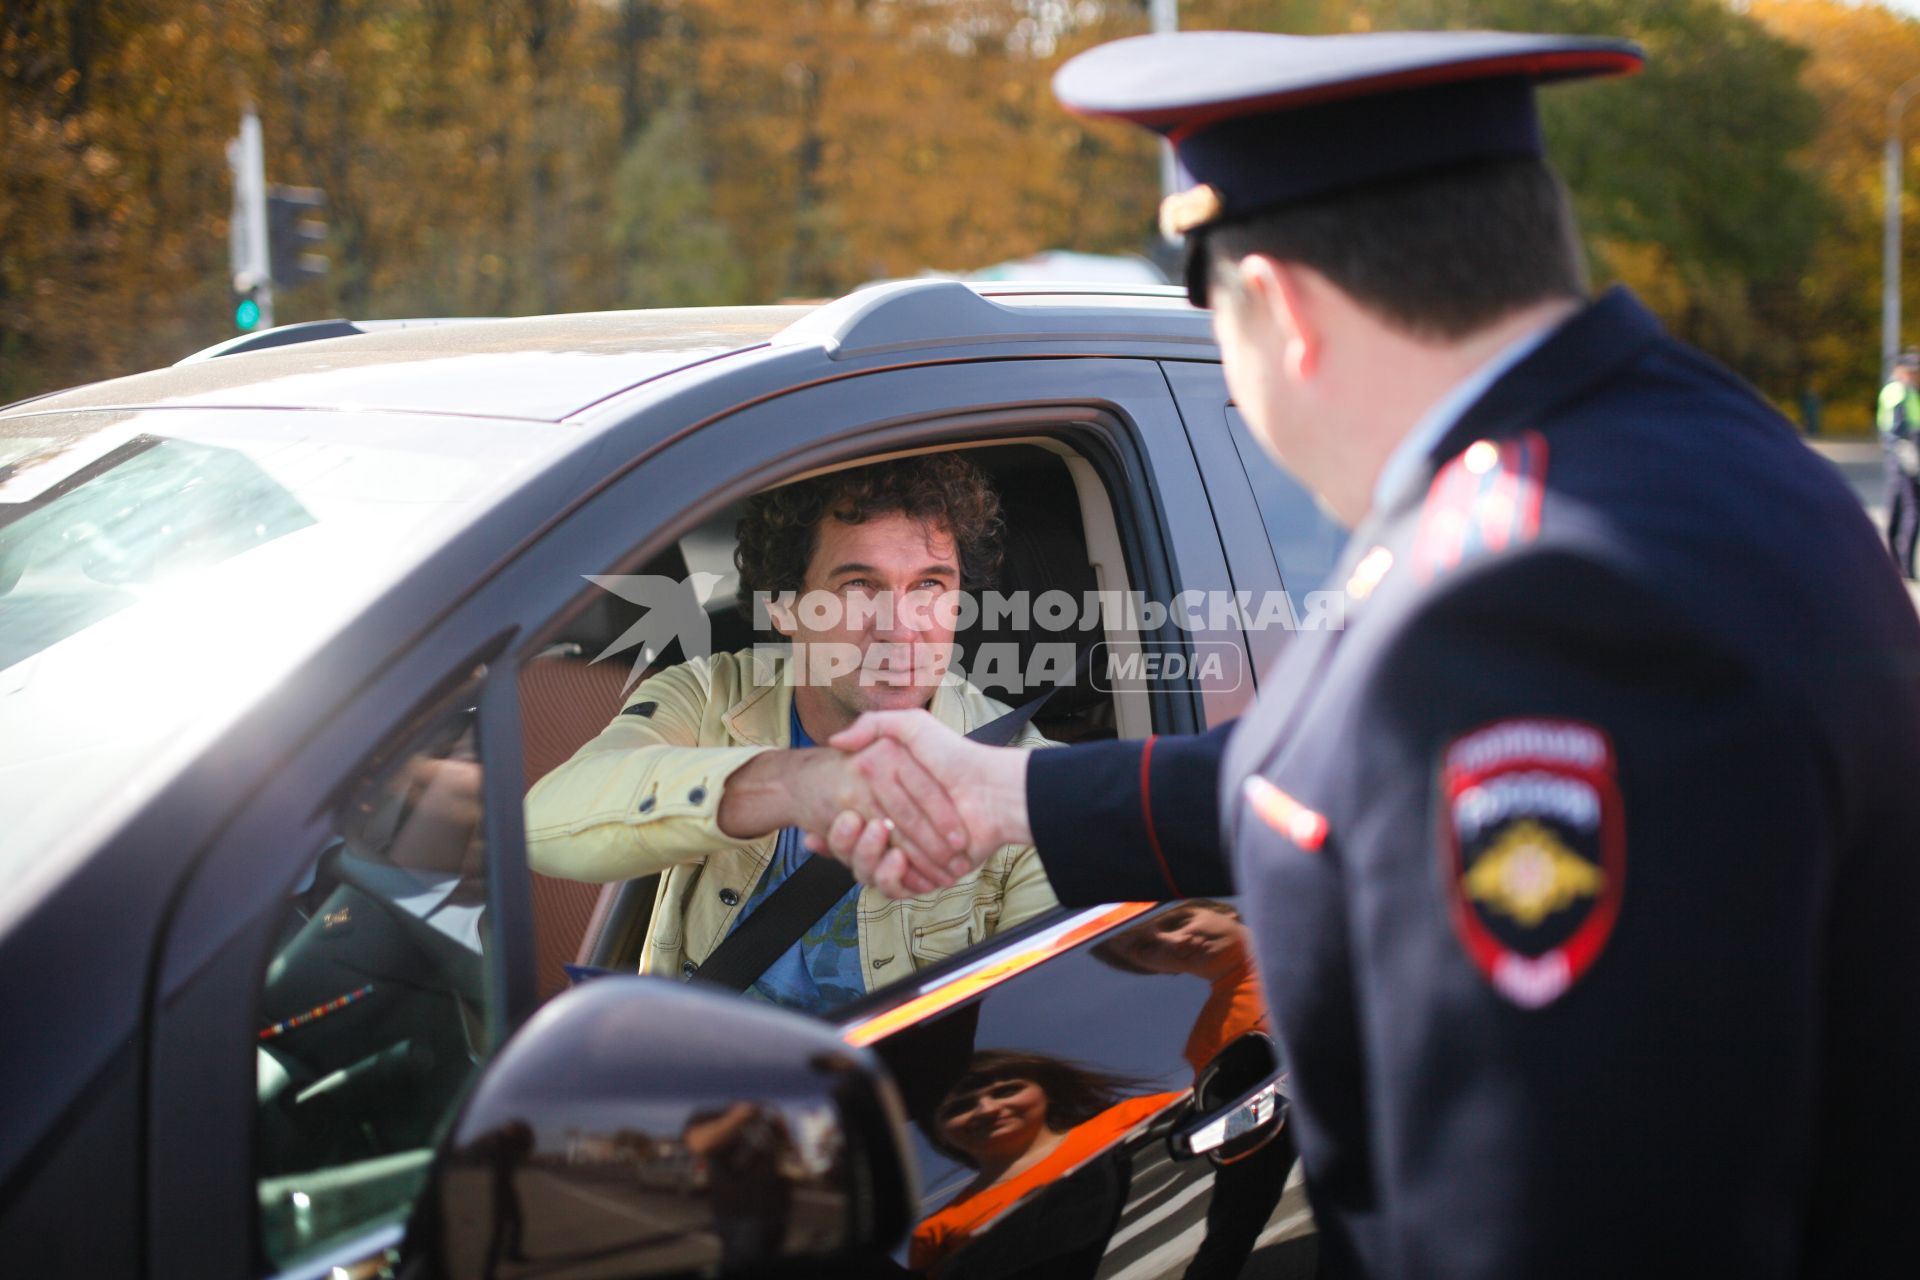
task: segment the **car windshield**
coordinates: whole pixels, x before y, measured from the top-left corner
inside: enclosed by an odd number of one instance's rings
[[[160,410],[139,413],[34,415],[0,420],[0,812],[0,883],[12,883],[45,850],[67,844],[144,796],[152,783],[260,696],[485,502],[568,442],[571,434],[551,427],[399,415]]]
[[[314,522],[312,514],[283,486],[237,449],[140,435],[128,440],[41,501],[0,505],[0,671],[116,612],[135,605],[176,578],[210,566]]]

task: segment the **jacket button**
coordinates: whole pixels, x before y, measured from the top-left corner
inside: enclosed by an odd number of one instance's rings
[[[696,787],[689,793],[688,797],[689,803],[698,804],[703,802],[706,794],[704,787]]]
[[[737,905],[740,900],[740,894],[731,887],[720,889],[718,896],[722,903],[729,907]]]
[[[683,962],[681,967],[681,971],[684,978],[691,978],[697,971],[697,966],[691,960]]]
[[[650,794],[638,804],[638,811],[642,813],[650,812],[654,808],[655,802],[655,798]]]

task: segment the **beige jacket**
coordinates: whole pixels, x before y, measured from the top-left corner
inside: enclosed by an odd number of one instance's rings
[[[773,856],[778,833],[743,843],[721,832],[716,819],[726,778],[757,753],[789,745],[792,692],[783,650],[742,650],[674,666],[640,683],[608,726],[530,791],[526,803],[529,857],[534,870],[568,879],[609,882],[662,872],[640,972],[690,974],[724,938]],[[896,902],[866,888],[857,902],[859,942],[867,990],[873,990],[1058,904],[1032,846],[1004,846],[974,874],[932,895]],[[928,710],[945,724],[966,733],[1008,710],[956,678],[937,689]],[[1044,746],[1045,739],[1027,725],[1015,743]]]

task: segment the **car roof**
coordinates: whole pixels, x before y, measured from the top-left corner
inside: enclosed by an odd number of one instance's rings
[[[229,355],[96,383],[15,406],[18,411],[41,413],[88,409],[161,407],[259,407],[316,409],[379,409],[551,421],[666,372],[762,343],[814,308],[807,305],[654,310],[478,320],[430,326],[398,327]]]
[[[1019,283],[968,285],[946,280],[901,281],[855,292],[832,303],[608,312],[418,324],[380,324],[340,337],[344,323],[310,326],[314,339],[223,354],[224,343],[172,367],[82,386],[1,409],[5,415],[164,407],[382,410],[557,422],[669,372],[759,347],[817,345],[831,357],[893,351],[947,341],[1004,341],[1022,336],[1137,336],[1150,331],[1191,341],[1205,336],[1205,314],[1189,307],[1179,289]]]

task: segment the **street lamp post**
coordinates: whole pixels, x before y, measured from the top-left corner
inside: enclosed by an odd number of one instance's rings
[[[1150,14],[1152,29],[1155,34],[1170,33],[1178,30],[1178,0],[1150,0]],[[1178,165],[1171,142],[1164,141],[1160,144],[1161,154],[1161,184],[1163,197],[1175,194],[1181,187]]]
[[[1916,76],[1897,88],[1888,101],[1884,175],[1885,205],[1883,248],[1882,334],[1882,379],[1890,377],[1900,338],[1901,304],[1900,291],[1901,269],[1900,260],[1902,169],[1901,117],[1910,100],[1920,89],[1920,76]]]

